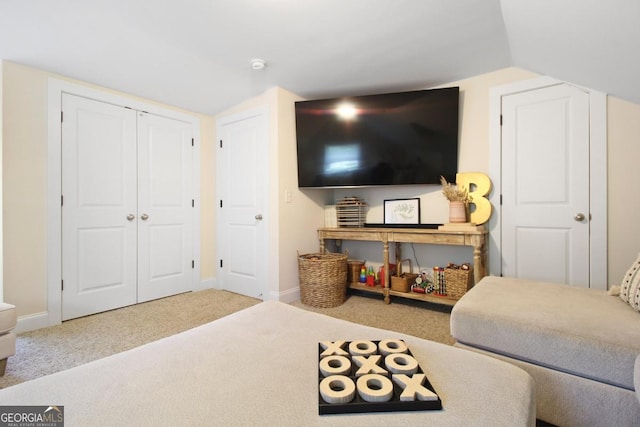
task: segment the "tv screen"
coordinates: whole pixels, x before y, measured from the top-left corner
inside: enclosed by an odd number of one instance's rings
[[[315,188],[421,184],[439,184],[441,174],[450,182],[455,182],[458,159],[458,125],[459,87],[374,95],[295,102],[298,167],[298,187],[303,188]]]

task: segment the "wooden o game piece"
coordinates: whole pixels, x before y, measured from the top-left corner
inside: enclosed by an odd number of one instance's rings
[[[362,399],[368,402],[386,402],[390,400],[393,395],[393,383],[387,377],[377,374],[367,374],[358,378],[357,385],[358,393]]]
[[[353,381],[348,377],[340,375],[334,375],[324,378],[320,383],[319,389],[322,397],[327,403],[334,404],[342,404],[351,402],[355,395],[356,387]]]
[[[352,341],[349,345],[349,353],[353,356],[357,355],[364,356],[372,355],[377,353],[377,348],[376,344],[371,341],[365,340],[358,340],[356,341]]]
[[[334,355],[335,356],[329,356],[322,359],[319,364],[319,368],[323,376],[327,377],[334,375],[349,375],[351,368],[351,361],[347,357]]]
[[[383,356],[387,356],[388,354],[397,353],[408,353],[408,348],[404,341],[397,339],[384,339],[386,340],[381,340],[378,344],[379,351]]]
[[[416,359],[409,355],[400,353],[394,353],[396,354],[391,354],[385,357],[385,364],[388,370],[395,374],[413,374],[417,372],[418,368],[418,363]]]

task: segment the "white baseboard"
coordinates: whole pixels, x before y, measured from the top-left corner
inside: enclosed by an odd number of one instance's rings
[[[219,289],[218,287],[217,280],[215,277],[211,277],[213,278],[201,279],[201,280],[196,286],[192,291],[196,291],[208,289]]]
[[[283,292],[273,292],[273,291],[269,293],[270,300],[274,300],[286,303],[290,303],[295,301],[300,300],[300,291],[299,287],[294,287],[296,288],[289,289]]]
[[[19,333],[31,331],[43,328],[49,326],[49,316],[47,312],[38,313],[19,317],[18,316],[16,328],[14,329],[14,333],[18,334]]]

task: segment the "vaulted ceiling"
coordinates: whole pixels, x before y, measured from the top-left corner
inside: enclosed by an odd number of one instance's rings
[[[511,66],[515,66],[591,88],[640,104],[640,0],[377,0],[0,0],[0,58],[12,61],[205,114],[214,114],[277,85],[306,98],[314,98],[428,88]],[[264,59],[268,65],[261,71],[252,70],[250,62],[254,57]]]

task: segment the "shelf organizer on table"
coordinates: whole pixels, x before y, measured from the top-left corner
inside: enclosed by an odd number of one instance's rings
[[[486,246],[488,232],[483,226],[476,230],[444,231],[446,230],[409,228],[371,228],[342,227],[338,228],[318,228],[318,235],[321,253],[325,252],[325,239],[334,239],[339,246],[342,240],[375,241],[383,242],[383,257],[385,272],[389,272],[389,243],[396,243],[396,257],[400,255],[400,243],[413,243],[447,245],[469,246],[473,247],[473,254],[474,284],[486,275],[486,265],[487,261]],[[385,303],[390,304],[390,295],[449,305],[454,305],[457,300],[449,297],[409,292],[399,292],[389,289],[388,277],[383,277],[384,287],[371,287],[358,283],[350,283],[349,288],[383,294]]]

